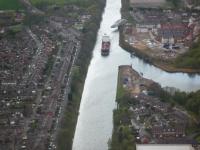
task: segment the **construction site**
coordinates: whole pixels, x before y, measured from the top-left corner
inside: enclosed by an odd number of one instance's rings
[[[177,10],[169,8],[161,8],[160,5],[164,5],[166,2],[165,0],[161,0],[139,1],[131,0],[130,3],[131,10],[130,15],[134,21],[134,24],[130,23],[126,24],[123,30],[124,40],[127,43],[132,47],[141,51],[150,57],[153,58],[164,61],[169,62],[174,59],[188,51],[190,46],[194,43],[198,41],[200,33],[200,23],[199,12],[194,10],[194,11],[187,12],[184,10]],[[148,5],[152,5],[154,7],[151,7]],[[146,6],[142,8],[141,6]],[[144,8],[147,6],[149,8]]]

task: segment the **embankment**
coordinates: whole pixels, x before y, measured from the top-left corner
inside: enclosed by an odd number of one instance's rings
[[[73,140],[76,127],[77,119],[78,119],[79,109],[83,89],[88,67],[92,56],[92,51],[94,47],[96,40],[98,30],[100,26],[101,18],[105,5],[106,0],[98,0],[96,6],[97,6],[93,15],[92,13],[92,19],[91,17],[92,22],[89,22],[85,27],[83,35],[84,38],[82,40],[81,49],[72,74],[71,92],[69,95],[69,101],[67,106],[66,107],[64,116],[61,121],[61,127],[58,131],[57,144],[57,149],[60,150],[71,150],[72,148]]]
[[[153,58],[146,53],[141,50],[134,48],[128,43],[124,40],[123,30],[124,29],[120,28],[120,34],[119,45],[125,50],[131,53],[135,53],[133,54],[135,55],[141,59],[142,59],[146,62],[152,65],[154,65],[154,66],[163,70],[170,73],[174,73],[178,72],[194,74],[199,74],[200,72],[200,70],[196,69],[186,68],[178,68],[173,65],[173,63],[168,63],[161,60],[160,60]]]

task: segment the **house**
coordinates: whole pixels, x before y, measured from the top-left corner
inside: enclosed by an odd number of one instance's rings
[[[18,13],[18,11],[15,15],[15,21],[19,23],[23,21],[25,17],[25,14],[23,13]]]
[[[137,32],[142,33],[148,32],[148,31],[156,28],[158,26],[156,24],[150,23],[139,23],[141,24],[136,24],[136,28]]]
[[[155,126],[151,128],[153,129],[151,131],[154,138],[170,138],[175,137],[173,138],[178,137],[184,137],[185,135],[185,130],[184,126],[178,126],[178,125],[174,127]]]
[[[125,34],[130,35],[132,35],[133,29],[132,25],[130,24],[126,24],[125,27],[125,31],[124,29]]]
[[[164,43],[174,44],[175,42],[175,41],[174,37],[167,34],[165,34],[162,36],[161,43],[165,44]]]
[[[161,26],[158,30],[158,36],[157,34],[159,40],[164,44],[165,43],[173,44],[176,43],[180,43],[185,41],[185,39],[189,33],[190,31],[190,30],[186,24],[173,24],[169,23],[171,24],[161,24]]]

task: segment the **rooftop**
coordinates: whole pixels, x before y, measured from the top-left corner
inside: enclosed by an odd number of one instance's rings
[[[194,150],[194,148],[190,145],[156,145],[158,144],[151,145],[147,145],[140,144],[136,145],[136,150]]]

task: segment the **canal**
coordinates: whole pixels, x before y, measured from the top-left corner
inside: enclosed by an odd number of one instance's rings
[[[159,83],[164,87],[167,86],[179,88],[180,90],[187,91],[194,91],[200,88],[200,76],[195,75],[191,76],[181,73],[168,73],[157,68],[151,65],[147,64],[137,57],[131,58],[129,53],[122,49],[119,45],[119,32],[114,29],[111,29],[110,26],[116,21],[121,18],[120,10],[121,6],[121,0],[107,0],[107,2],[98,34],[97,41],[93,51],[93,57],[90,64],[85,82],[84,90],[83,91],[78,120],[76,128],[75,135],[73,143],[73,150],[106,150],[108,141],[111,137],[113,125],[112,122],[112,113],[115,106],[115,102],[117,82],[118,66],[121,65],[132,65],[135,70],[142,72],[144,77],[151,79]],[[100,53],[101,45],[101,39],[104,32],[111,36],[111,51],[109,57],[102,57]]]

